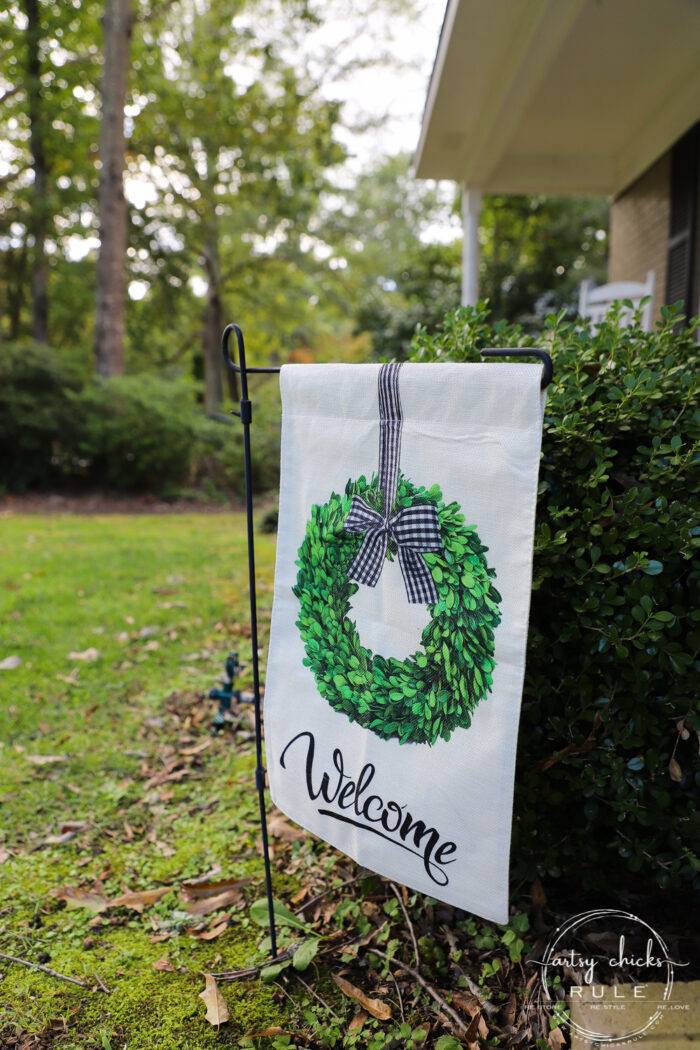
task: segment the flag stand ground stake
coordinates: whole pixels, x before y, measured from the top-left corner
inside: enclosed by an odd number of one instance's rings
[[[232,412],[240,418],[243,427],[244,451],[245,492],[248,551],[251,637],[256,748],[256,761],[255,780],[258,793],[272,957],[277,957],[277,949],[268,836],[264,793],[265,787],[265,771],[262,754],[262,719],[259,674],[256,591],[255,576],[253,506],[250,434],[250,427],[252,420],[252,405],[248,395],[247,375],[256,373],[279,374],[280,367],[247,367],[243,335],[239,325],[229,324],[224,331],[222,339],[222,350],[226,366],[241,377],[240,412]],[[480,351],[483,357],[537,357],[543,365],[542,389],[546,388],[552,380],[553,368],[551,359],[547,353],[538,349],[509,349],[494,348]],[[235,333],[238,349],[238,365],[233,361],[229,353],[229,342],[231,333]]]

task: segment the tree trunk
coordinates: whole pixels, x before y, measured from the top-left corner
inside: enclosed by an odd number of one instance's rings
[[[204,268],[207,278],[207,294],[203,328],[203,351],[205,374],[205,410],[208,414],[219,411],[223,398],[223,387],[222,376],[223,360],[221,355],[220,344],[223,325],[223,311],[217,230],[212,227],[208,235],[202,258]]]
[[[25,11],[27,18],[26,42],[27,46],[27,93],[33,173],[34,177],[29,231],[33,244],[32,277],[32,333],[35,340],[44,344],[48,343],[48,270],[46,247],[49,219],[48,190],[48,167],[44,146],[44,116],[42,107],[40,42],[41,34],[39,0],[25,0]]]
[[[95,340],[96,371],[100,376],[123,375],[126,298],[125,280],[126,236],[126,203],[123,186],[125,159],[124,112],[129,64],[129,49],[132,24],[131,0],[106,0],[103,18],[104,64],[101,90],[102,114],[100,132],[100,157],[99,210],[100,244],[97,271],[97,306]]]
[[[8,338],[10,342],[19,340],[22,334],[22,315],[25,299],[25,295],[27,271],[27,243],[25,238],[21,248],[12,249],[7,253],[6,260],[7,286],[7,311],[9,322]]]

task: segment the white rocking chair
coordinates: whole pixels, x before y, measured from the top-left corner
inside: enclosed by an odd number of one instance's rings
[[[639,308],[642,299],[650,297],[642,309],[641,326],[644,331],[650,331],[652,326],[652,316],[655,285],[655,271],[648,271],[645,283],[628,281],[614,282],[595,287],[590,279],[583,281],[580,288],[578,313],[581,317],[590,319],[594,327],[604,320],[606,313],[613,302],[626,299],[631,300],[635,309]],[[623,307],[620,314],[620,320],[623,325],[629,325],[632,321],[633,312],[627,307]]]

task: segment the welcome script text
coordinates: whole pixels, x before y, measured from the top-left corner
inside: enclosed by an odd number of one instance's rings
[[[435,885],[447,886],[449,879],[444,867],[456,860],[457,843],[442,840],[437,828],[426,826],[424,821],[414,818],[405,805],[393,800],[385,801],[380,795],[368,793],[376,772],[375,764],[365,763],[355,780],[346,770],[344,756],[339,748],[335,748],[332,755],[333,770],[317,769],[315,737],[310,731],[302,731],[289,741],[281,754],[280,765],[285,770],[287,753],[297,744],[297,751],[306,744],[305,770],[306,788],[310,800],[315,801],[319,799],[332,808],[318,807],[318,813],[368,831],[421,858],[426,872]]]

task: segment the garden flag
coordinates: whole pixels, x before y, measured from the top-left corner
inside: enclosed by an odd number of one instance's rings
[[[293,820],[378,873],[500,924],[508,921],[508,870],[515,756],[526,647],[537,481],[544,404],[540,364],[291,365],[280,370],[283,408],[280,503],[274,600],[265,702],[266,752],[272,800]]]

